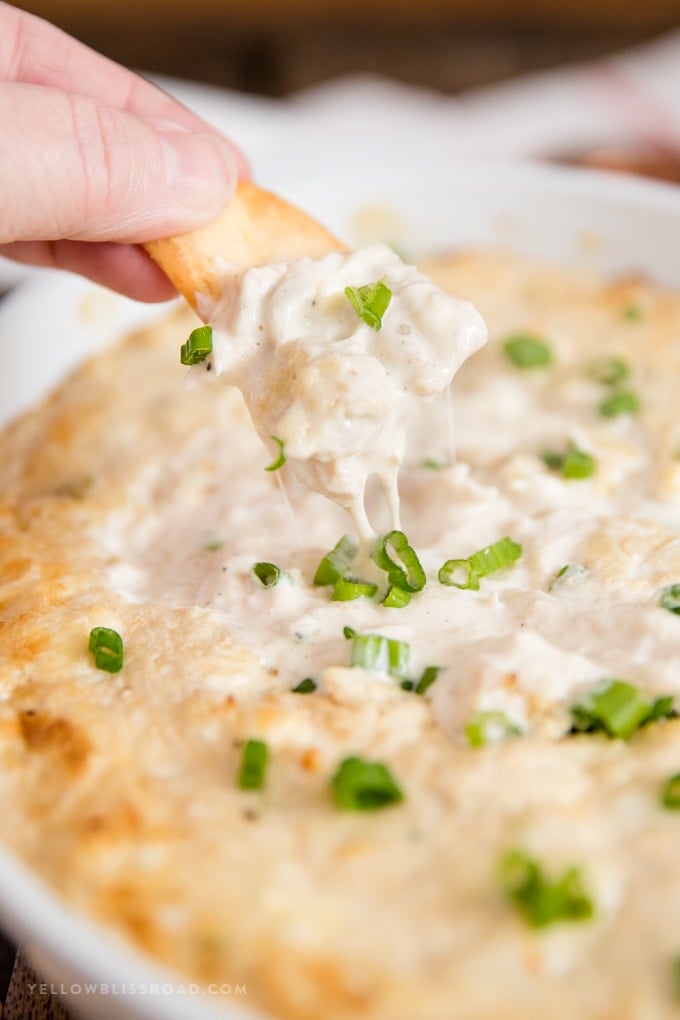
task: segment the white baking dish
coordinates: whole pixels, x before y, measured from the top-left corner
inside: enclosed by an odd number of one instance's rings
[[[420,252],[480,245],[506,248],[554,261],[598,268],[613,274],[642,271],[662,283],[680,288],[680,189],[626,177],[540,166],[463,163],[456,165],[419,165],[416,157],[384,166],[379,156],[357,153],[353,170],[333,178],[300,177],[281,184],[285,195],[315,214],[350,244],[381,235],[415,258]],[[66,993],[65,1005],[90,1017],[233,1019],[255,1016],[247,1010],[247,995],[199,996],[189,982],[166,972],[68,908],[18,862],[0,848],[0,921],[27,949],[40,972]],[[0,307],[0,420],[6,420],[36,400],[76,361],[139,324],[163,313],[163,308],[146,308],[111,295],[77,279],[50,274],[26,283]]]

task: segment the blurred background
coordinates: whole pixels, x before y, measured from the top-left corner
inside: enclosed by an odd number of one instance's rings
[[[652,39],[680,23],[680,0],[368,0],[116,0],[32,0],[15,4],[53,21],[88,44],[128,66],[276,98],[341,75],[371,72],[408,84],[433,88],[448,94],[500,82],[517,75],[575,61],[589,61]]]

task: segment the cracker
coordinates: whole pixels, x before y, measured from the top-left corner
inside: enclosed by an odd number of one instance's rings
[[[218,218],[205,226],[184,234],[147,243],[143,246],[192,307],[200,312],[197,299],[203,295],[213,299],[219,297],[225,272],[280,259],[297,259],[305,256],[316,257],[344,247],[329,231],[301,210],[249,181],[240,181],[228,204]]]

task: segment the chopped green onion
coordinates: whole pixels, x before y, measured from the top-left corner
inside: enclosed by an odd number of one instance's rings
[[[573,732],[589,733],[594,732],[604,732],[611,738],[627,740],[644,725],[675,716],[674,699],[670,696],[657,698],[650,702],[644,696],[635,686],[618,679],[604,681],[581,702],[572,706]]]
[[[352,628],[346,625],[343,629],[343,636],[347,639],[352,639],[357,636],[357,632]]]
[[[304,694],[309,694],[315,692],[318,686],[314,678],[308,677],[299,682],[296,686],[291,689],[293,693]]]
[[[551,450],[545,450],[539,455],[549,469],[557,471],[561,471],[565,460],[565,455],[557,451]]]
[[[345,535],[338,542],[332,550],[322,558],[317,568],[313,582],[317,586],[333,585],[340,578],[344,577],[349,570],[358,550],[357,545],[350,536]]]
[[[661,799],[663,806],[670,810],[680,810],[680,773],[676,773],[667,780],[662,788]]]
[[[426,581],[426,576],[418,557],[403,531],[393,530],[383,536],[371,553],[371,557],[378,567],[387,573],[389,584],[410,593],[419,592],[424,588]],[[399,560],[390,557],[390,548]]]
[[[521,545],[506,535],[496,542],[476,552],[466,559],[454,559],[446,561],[439,571],[438,576],[440,583],[466,590],[478,590],[480,578],[511,565],[521,557],[523,550]]]
[[[630,322],[639,322],[644,316],[643,310],[639,305],[633,304],[628,304],[623,311],[623,318]]]
[[[524,369],[542,368],[548,366],[553,360],[552,351],[546,342],[538,336],[530,333],[518,333],[508,338],[503,345],[503,350],[509,360],[519,368]]]
[[[429,688],[436,680],[442,668],[437,666],[429,666],[424,669],[418,682],[415,686],[415,694],[423,696]]]
[[[479,576],[474,572],[470,560],[466,559],[452,559],[445,562],[438,572],[438,578],[441,584],[458,588],[464,590],[479,590]]]
[[[546,466],[553,470],[560,471],[563,477],[569,479],[585,479],[591,477],[596,469],[596,460],[592,455],[571,445],[565,454],[554,451],[545,451],[540,455]]]
[[[181,346],[180,357],[181,364],[186,365],[194,365],[204,360],[212,352],[213,346],[213,333],[211,325],[204,325],[195,329],[191,332],[187,341]]]
[[[436,471],[440,471],[450,466],[446,461],[442,461],[432,458],[428,458],[420,461],[420,467]]]
[[[203,551],[217,551],[222,548],[225,542],[225,538],[221,535],[217,533],[210,534],[212,535],[207,536],[202,546]]]
[[[392,292],[383,279],[373,284],[369,284],[359,287],[347,286],[344,292],[360,318],[373,329],[379,331],[382,325],[382,319],[390,303],[392,296]]]
[[[470,746],[478,748],[524,735],[522,729],[503,712],[498,710],[489,710],[475,712],[465,726],[465,734]]]
[[[565,456],[562,467],[562,474],[565,479],[585,479],[590,477],[594,474],[596,466],[596,461],[592,455],[579,449],[572,447]]]
[[[401,678],[407,678],[410,655],[410,645],[405,642],[375,634],[360,635],[356,634],[352,637],[352,644],[351,666],[363,668],[368,671],[386,673]]]
[[[415,687],[415,682],[409,679],[407,679],[400,682],[400,688],[405,691],[413,691]]]
[[[257,562],[252,566],[252,571],[264,587],[271,587],[277,584],[281,575],[281,571],[279,567],[272,563],[268,562]]]
[[[590,366],[590,376],[597,382],[607,386],[619,386],[624,380],[628,378],[630,370],[628,364],[621,358],[614,356],[600,358]]]
[[[507,536],[480,550],[468,558],[474,573],[479,577],[483,577],[515,563],[521,556],[523,551],[522,546]]]
[[[577,580],[583,580],[587,577],[588,571],[581,564],[567,564],[561,568],[549,586],[548,591],[552,592],[568,582]]]
[[[678,714],[675,708],[675,698],[671,695],[657,697],[651,704],[649,717],[645,723],[649,723],[677,717]]]
[[[680,956],[677,956],[670,960],[670,990],[672,995],[675,1000],[680,1000]]]
[[[344,810],[363,811],[378,810],[403,801],[403,794],[386,765],[380,762],[370,762],[358,757],[348,757],[342,761],[331,781],[331,789],[334,802],[337,807]]]
[[[598,411],[601,416],[608,417],[614,417],[625,414],[634,414],[638,412],[640,408],[640,400],[636,393],[629,391],[619,391],[614,393],[599,404]]]
[[[409,604],[411,600],[411,596],[409,592],[397,586],[391,585],[382,601],[382,605],[388,608],[403,608]]]
[[[261,789],[264,785],[266,769],[268,761],[268,749],[267,744],[260,740],[248,739],[243,746],[240,771],[238,778],[238,785],[240,789],[251,790]]]
[[[92,475],[83,473],[64,478],[61,482],[57,483],[52,490],[52,494],[59,498],[78,500],[82,500],[94,484],[94,478]]]
[[[351,601],[363,597],[372,597],[377,591],[378,585],[372,582],[368,582],[357,579],[340,577],[335,583],[332,596],[332,601]]]
[[[522,851],[516,850],[507,853],[501,861],[499,876],[501,887],[506,896],[518,909],[531,927],[539,928],[563,921],[578,921],[590,919],[594,912],[593,903],[584,890],[579,870],[574,867],[568,868],[558,880],[551,880],[546,877],[539,863]]]
[[[286,461],[286,457],[283,440],[275,436],[269,437],[278,445],[279,449],[278,456],[265,469],[266,471],[271,472],[277,471],[285,465]]]
[[[659,599],[659,605],[670,612],[680,615],[680,583],[676,583],[662,589]]]
[[[89,637],[88,650],[93,654],[96,668],[111,673],[117,673],[122,669],[124,658],[123,642],[121,636],[113,629],[105,627],[96,627],[91,630]]]

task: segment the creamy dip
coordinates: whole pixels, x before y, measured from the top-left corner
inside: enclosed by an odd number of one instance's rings
[[[271,447],[275,436],[298,479],[348,509],[362,538],[374,535],[365,510],[365,490],[370,476],[377,476],[387,495],[393,528],[399,527],[398,473],[403,459],[407,426],[414,417],[447,389],[460,365],[486,341],[488,335],[482,318],[471,304],[444,292],[385,245],[377,243],[349,253],[333,252],[320,259],[262,265],[227,278],[222,298],[211,312],[214,335],[212,356],[192,370],[193,376],[234,385],[241,389],[259,435]],[[364,321],[344,291],[348,287],[360,288],[380,282],[388,287],[391,297],[378,329]]]
[[[209,440],[217,478],[200,501],[207,551],[195,547],[196,510],[168,505],[148,536],[138,525],[138,575],[121,566],[120,581],[133,597],[196,606],[227,619],[230,635],[250,649],[285,690],[307,675],[345,699],[360,679],[342,628],[404,641],[410,646],[412,680],[431,664],[442,670],[429,695],[439,726],[455,741],[465,742],[465,724],[476,712],[501,711],[521,730],[561,736],[571,727],[570,704],[605,676],[627,677],[660,695],[676,685],[673,663],[677,620],[657,607],[656,592],[673,581],[679,545],[674,532],[680,465],[670,452],[674,406],[670,399],[667,423],[659,393],[634,415],[602,416],[597,409],[608,388],[592,377],[594,330],[599,338],[598,356],[625,357],[635,384],[637,357],[649,358],[648,321],[625,317],[626,304],[635,304],[635,285],[603,292],[590,282],[515,262],[471,261],[469,280],[459,261],[449,283],[475,303],[447,296],[381,244],[354,253],[250,270],[232,282],[216,312],[213,358],[191,370],[194,377],[234,383],[241,389],[261,437],[279,436],[298,479],[352,511],[364,537],[373,535],[363,505],[367,476],[378,474],[395,501],[396,472],[403,459],[406,424],[412,422],[400,486],[404,528],[426,571],[427,583],[404,610],[385,608],[386,575],[370,561],[367,543],[352,565],[352,573],[379,586],[374,597],[339,603],[312,581],[319,561],[348,529],[344,514],[284,472],[285,481],[263,469],[273,454],[262,453],[234,390],[213,396],[227,424]],[[481,580],[479,591],[441,585],[437,573],[446,560],[468,556],[507,535],[523,546],[520,561]],[[394,295],[379,332],[361,322],[343,288],[385,277]],[[543,368],[522,371],[502,351],[505,338],[529,329],[544,337],[553,360]],[[465,367],[453,402],[459,462],[449,460],[449,409],[446,400],[434,400],[467,355],[484,342],[486,331],[476,304],[492,327],[493,342]],[[568,479],[543,461],[542,451],[573,445],[593,456],[596,469],[590,478]],[[274,562],[282,573],[276,586],[264,587],[252,571],[256,561]],[[368,508],[385,533],[395,525],[374,493]],[[669,451],[650,460],[648,430],[658,428]],[[664,554],[653,567],[625,548],[646,550],[658,544]],[[379,682],[362,693],[364,700],[382,697]],[[651,659],[645,651],[651,641],[660,653]],[[570,564],[584,569],[556,578]],[[394,676],[373,674],[392,685]]]
[[[572,735],[573,709],[607,678],[628,682],[647,702],[665,695],[680,704],[680,593],[664,606],[663,591],[680,583],[680,425],[676,384],[680,374],[680,297],[638,279],[614,281],[482,252],[431,267],[438,283],[473,302],[489,324],[490,340],[453,380],[457,462],[450,463],[446,399],[434,400],[411,423],[399,481],[403,528],[425,571],[426,584],[403,609],[382,605],[389,578],[367,555],[351,568],[379,587],[373,596],[334,602],[332,586],[314,584],[318,564],[349,528],[346,511],[299,482],[292,471],[265,471],[276,452],[270,433],[296,448],[287,387],[259,437],[236,387],[182,390],[177,343],[196,324],[187,309],[90,361],[35,411],[4,433],[0,472],[0,793],[7,841],[67,900],[206,987],[247,990],[248,1009],[287,1020],[448,1020],[534,1020],[577,1016],[583,1020],[670,1020],[677,1012],[680,812],[663,807],[661,793],[680,767],[680,718],[657,718],[624,740],[595,731]],[[404,799],[377,813],[341,811],[331,793],[341,762],[358,757],[388,768]],[[548,902],[561,908],[548,927],[533,927],[499,877],[508,854],[530,856],[529,898],[547,876]],[[508,535],[522,552],[465,590],[438,580],[444,561],[469,558]],[[87,648],[90,627],[115,628],[125,643],[125,665],[116,675],[97,669]],[[385,658],[360,666],[352,633],[408,645],[395,676]],[[264,741],[270,757],[263,789],[243,790],[238,783],[244,746]],[[368,492],[368,516],[383,533],[390,525],[381,491]],[[524,337],[524,351],[541,355],[529,369],[508,357],[508,340]],[[277,565],[278,583],[265,587],[252,568],[260,561]],[[428,666],[441,670],[422,697],[414,687]],[[247,375],[271,363],[246,347]],[[352,274],[338,280],[339,305],[345,283],[362,286],[371,278]],[[304,390],[300,405],[313,422],[321,413]],[[415,375],[396,365],[389,370],[410,390]],[[371,352],[389,334],[369,333],[361,340]],[[593,911],[571,911],[582,890]],[[358,432],[380,431],[370,412]],[[310,694],[295,691],[309,677],[317,684]],[[564,471],[569,450],[578,472]]]

